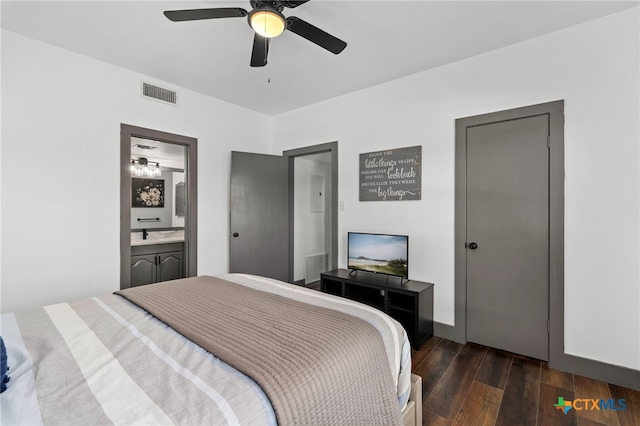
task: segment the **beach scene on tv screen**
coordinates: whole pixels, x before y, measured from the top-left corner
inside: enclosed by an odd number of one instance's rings
[[[407,244],[408,240],[406,236],[363,234],[353,233],[349,235],[348,250],[348,267],[351,269],[408,277],[408,249]]]

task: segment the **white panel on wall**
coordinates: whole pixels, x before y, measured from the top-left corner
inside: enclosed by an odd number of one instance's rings
[[[310,175],[310,213],[322,213],[326,210],[324,209],[325,203],[325,189],[324,176],[318,175]]]

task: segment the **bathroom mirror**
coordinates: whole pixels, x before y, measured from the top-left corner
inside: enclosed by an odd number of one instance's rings
[[[131,171],[132,181],[131,196],[131,227],[132,231],[159,229],[184,228],[185,222],[186,199],[185,194],[185,158],[186,154],[184,146],[154,140],[131,137]]]

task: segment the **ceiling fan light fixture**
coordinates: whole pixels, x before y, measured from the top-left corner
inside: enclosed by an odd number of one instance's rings
[[[286,21],[283,15],[277,11],[272,9],[265,8],[261,9],[254,9],[248,16],[249,23],[253,30],[262,37],[271,38],[278,36],[285,30],[286,25]]]

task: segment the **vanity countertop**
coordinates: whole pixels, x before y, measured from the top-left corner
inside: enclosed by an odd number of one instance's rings
[[[131,246],[135,246],[159,244],[182,242],[184,241],[184,230],[169,230],[167,231],[149,231],[146,239],[142,239],[142,232],[131,232]]]

